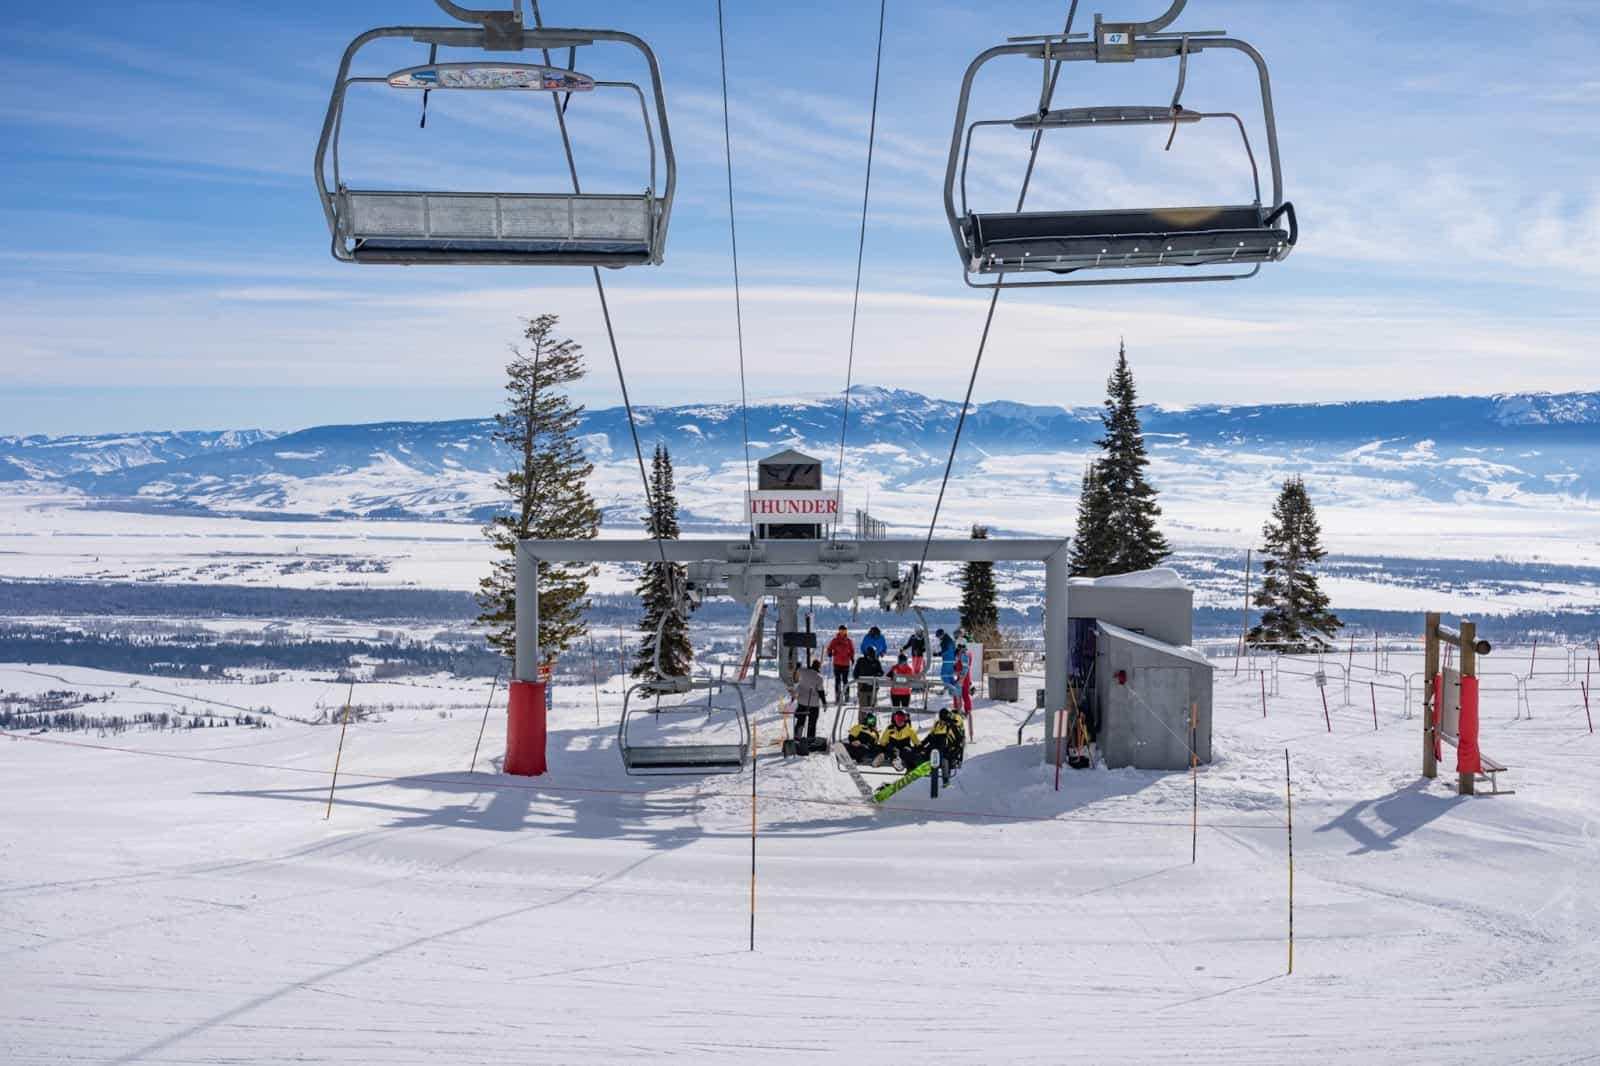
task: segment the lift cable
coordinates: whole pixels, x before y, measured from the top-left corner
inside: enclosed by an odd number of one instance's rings
[[[1000,290],[997,286],[992,293],[961,410],[954,432],[949,454],[916,573],[921,574],[924,570],[964,425],[970,406],[973,392],[990,333]],[[1034,130],[1031,140],[1029,156],[1019,193],[1016,212],[1021,213],[1035,167],[1043,131],[1042,127]],[[1056,59],[1040,102],[1040,113],[1049,110],[1063,61]],[[1063,37],[1070,35],[1079,0],[1071,0]]]
[[[880,84],[886,8],[886,0],[880,0],[880,7],[864,185],[863,192],[856,267],[849,336],[846,378],[843,397],[837,478],[841,491],[845,475],[845,454],[857,327],[866,234]]]
[[[606,329],[607,336],[626,413],[648,510],[651,517],[650,528],[656,543],[665,576],[671,573],[665,553],[664,543],[655,519],[657,512],[648,474],[645,467],[637,424],[628,391],[602,278],[598,267],[591,267]],[[553,93],[551,97],[558,124],[574,193],[581,193],[570,135],[566,124],[565,111],[559,98]],[[529,0],[536,28],[543,28],[538,0]],[[542,49],[546,66],[551,64],[549,49]]]
[[[717,11],[724,135],[729,224],[735,304],[737,346],[738,352],[741,413],[744,449],[744,461],[747,490],[746,510],[749,518],[751,542],[755,539],[754,513],[748,501],[753,485],[751,473],[746,376],[742,329],[742,304],[734,203],[734,195],[723,3],[717,0]]]

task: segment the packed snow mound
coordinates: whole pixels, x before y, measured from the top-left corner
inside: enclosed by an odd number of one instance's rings
[[[1099,587],[1141,588],[1158,589],[1188,589],[1189,587],[1174,569],[1166,567],[1157,567],[1149,569],[1122,574],[1104,576],[1095,578],[1079,577],[1069,579],[1069,585],[1091,585]]]

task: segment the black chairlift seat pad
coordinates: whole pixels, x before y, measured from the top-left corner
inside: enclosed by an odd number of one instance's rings
[[[744,768],[745,750],[742,744],[684,745],[629,746],[623,749],[625,765],[628,770],[664,769],[702,770],[736,770]]]
[[[1031,270],[1063,272],[1089,268],[1145,267],[1267,262],[1285,257],[1294,245],[1292,210],[1288,205],[1269,215],[1264,207],[1251,205],[1092,212],[1045,212],[970,214],[965,225],[974,270],[982,274]],[[1291,219],[1288,230],[1276,224],[1286,211]]]
[[[449,238],[366,238],[355,241],[351,254],[357,262],[382,263],[561,263],[576,265],[621,266],[649,263],[651,259],[649,245],[643,242],[598,240],[492,240]]]

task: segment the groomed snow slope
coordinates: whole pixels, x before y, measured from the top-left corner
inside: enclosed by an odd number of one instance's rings
[[[1310,682],[1288,679],[1262,719],[1256,678],[1217,677],[1215,765],[1201,769],[1198,862],[1191,865],[1189,775],[1065,770],[1057,794],[1037,741],[1014,747],[1018,708],[979,703],[975,748],[957,782],[935,802],[920,785],[874,811],[829,760],[760,759],[757,951],[748,952],[750,778],[626,779],[613,748],[618,688],[604,692],[600,727],[588,688],[558,691],[548,777],[529,781],[488,772],[503,743],[503,714],[492,714],[478,773],[466,773],[486,688],[462,682],[358,687],[357,702],[400,704],[384,721],[350,728],[332,820],[322,820],[338,730],[283,722],[273,729],[0,738],[0,960],[0,1059],[7,1063],[619,1063],[673,1056],[687,1062],[1150,1062],[1163,1055],[1194,1063],[1589,1062],[1600,1044],[1600,854],[1595,753],[1577,693],[1543,695],[1532,720],[1516,718],[1510,694],[1486,696],[1484,749],[1512,767],[1513,797],[1463,799],[1418,778],[1419,730],[1381,690],[1377,731],[1366,704],[1334,709],[1330,736]],[[1286,977],[1283,748],[1294,756],[1295,974]],[[61,686],[15,667],[0,667],[0,690]],[[166,699],[115,687],[111,714]],[[56,668],[78,690],[130,678]],[[763,691],[758,738],[778,737],[772,691]],[[307,683],[298,715],[331,690]],[[163,680],[159,688],[206,694],[203,684]]]

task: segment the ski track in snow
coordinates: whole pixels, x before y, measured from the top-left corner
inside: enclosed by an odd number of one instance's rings
[[[481,681],[371,686],[370,700],[398,704],[387,720],[349,728],[332,819],[323,820],[337,730],[282,720],[271,729],[0,738],[0,973],[0,1059],[7,1063],[621,1063],[671,1056],[684,1061],[1142,1063],[1173,1054],[1190,1063],[1581,1062],[1600,1044],[1600,847],[1590,738],[1577,691],[1540,693],[1535,718],[1517,717],[1511,693],[1485,693],[1483,748],[1510,767],[1505,798],[1456,798],[1449,750],[1434,783],[1419,779],[1420,721],[1405,719],[1397,691],[1380,693],[1378,730],[1357,686],[1347,707],[1330,688],[1332,734],[1311,681],[1284,675],[1263,719],[1257,680],[1218,669],[1214,764],[1201,769],[1198,863],[1190,865],[1190,775],[1065,769],[1058,794],[1033,725],[1027,745],[1013,746],[1023,707],[979,701],[969,761],[938,801],[916,786],[875,809],[828,757],[782,760],[776,691],[767,682],[752,699],[760,745],[757,952],[748,952],[750,777],[627,779],[614,750],[618,679],[605,683],[600,726],[588,686],[556,691],[547,777],[523,780],[489,772],[503,746],[503,710],[491,714],[477,773],[467,772],[486,691]],[[1295,970],[1287,977],[1283,748],[1292,750],[1295,784]],[[105,712],[139,695],[126,676],[64,666],[46,672],[115,693]],[[305,681],[276,691],[303,718],[343,696]],[[173,700],[234,697],[239,688],[170,680]],[[2,665],[0,688],[16,691],[63,684]]]

